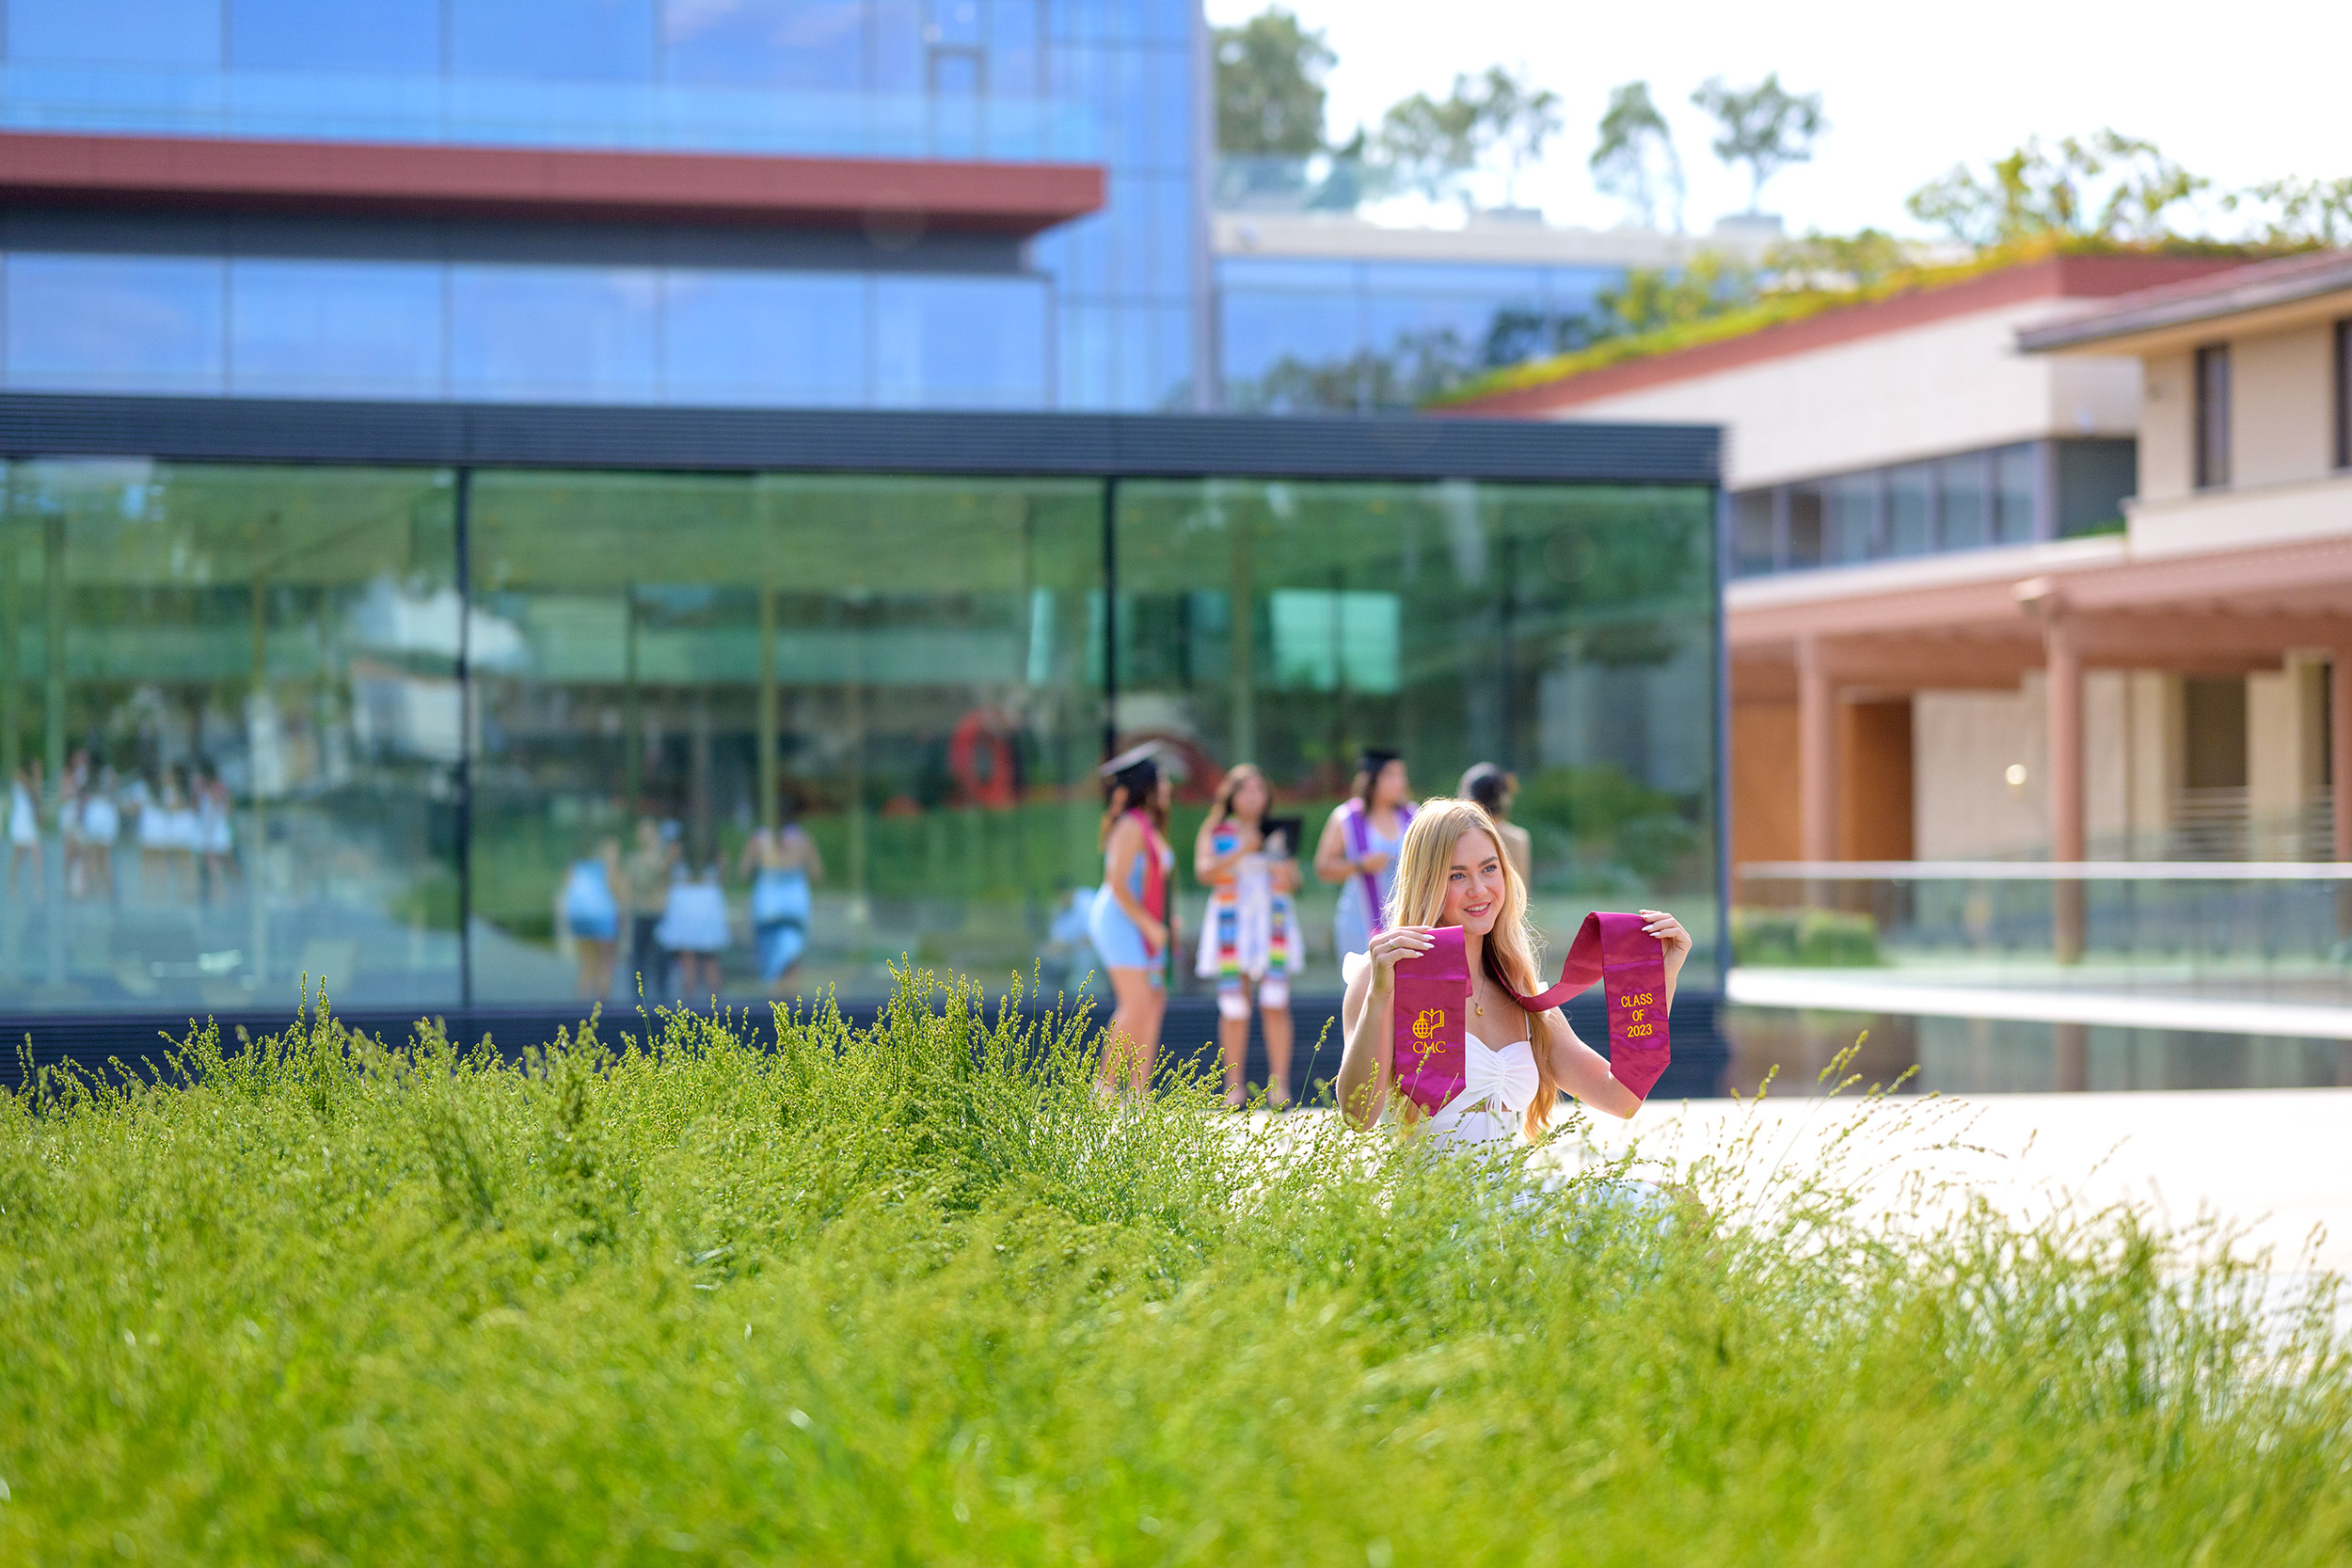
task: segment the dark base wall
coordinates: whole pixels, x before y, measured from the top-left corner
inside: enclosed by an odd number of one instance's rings
[[[37,1067],[67,1062],[103,1072],[111,1059],[138,1068],[142,1060],[160,1066],[171,1042],[187,1037],[192,1022],[184,1016],[111,1015],[76,1018],[48,1015],[38,1018],[0,1018],[0,1038],[13,1045],[0,1064],[0,1083],[20,1085],[26,1053]],[[1695,991],[1678,998],[1673,1016],[1674,1061],[1654,1090],[1654,1099],[1719,1097],[1732,1057],[1719,1028],[1720,996]],[[462,1043],[487,1037],[508,1055],[551,1039],[559,1027],[577,1029],[584,1015],[575,1006],[437,1013]],[[1336,996],[1295,998],[1296,1037],[1292,1072],[1294,1096],[1311,1102],[1337,1069],[1341,1050]],[[1217,1015],[1213,998],[1176,998],[1169,1006],[1164,1030],[1164,1060],[1195,1062],[1217,1082]],[[409,1038],[416,1014],[357,1012],[343,1015],[345,1022],[390,1042]],[[214,1015],[224,1038],[232,1042],[240,1026],[255,1037],[287,1027],[288,1013]],[[1596,998],[1570,1006],[1570,1020],[1582,1037],[1605,1052],[1606,1025]],[[606,1011],[599,1034],[611,1043],[645,1028],[635,1012]],[[1251,1083],[1263,1083],[1267,1069],[1263,1036],[1253,1020],[1248,1069]],[[774,1036],[769,1010],[757,1006],[742,1016],[759,1038]],[[879,1008],[870,1004],[848,1009],[853,1022],[870,1023]]]

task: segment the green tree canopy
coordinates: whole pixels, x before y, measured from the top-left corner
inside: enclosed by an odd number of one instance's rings
[[[1599,122],[1597,145],[1588,163],[1598,189],[1623,201],[1642,227],[1656,228],[1661,197],[1666,200],[1676,232],[1683,229],[1684,174],[1666,122],[1651,100],[1646,82],[1633,81],[1613,89],[1606,111]]]
[[[2264,182],[2226,199],[2229,206],[2254,205],[2262,209],[2262,239],[2273,245],[2339,246],[2352,244],[2352,179],[2309,180],[2291,177]]]
[[[1820,93],[1791,94],[1778,83],[1775,71],[1749,89],[1731,88],[1721,77],[1711,77],[1692,93],[1692,102],[1717,119],[1724,131],[1710,145],[1717,157],[1727,165],[1747,165],[1752,183],[1750,212],[1759,211],[1762,187],[1781,167],[1811,160],[1813,142],[1826,127]]]
[[[1322,78],[1337,59],[1321,32],[1303,29],[1295,14],[1272,7],[1237,27],[1216,28],[1217,143],[1221,151],[1248,155],[1306,156],[1323,149],[1326,93]]]
[[[1526,168],[1539,161],[1544,148],[1561,125],[1558,95],[1496,65],[1477,78],[1458,74],[1445,99],[1417,93],[1388,109],[1372,146],[1392,182],[1425,193],[1434,199],[1460,192],[1462,180],[1489,154],[1498,154],[1505,171],[1505,202],[1516,199],[1517,181]]]
[[[2106,129],[2086,138],[2064,137],[2048,149],[2037,137],[1979,171],[1962,165],[1913,193],[1904,204],[1913,216],[1940,228],[1965,244],[1982,248],[2046,235],[2152,240],[2173,234],[2173,213],[2211,184],[2165,156],[2153,144]]]

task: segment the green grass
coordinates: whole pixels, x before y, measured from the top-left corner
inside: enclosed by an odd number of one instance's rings
[[[2344,1563],[2352,1554],[2352,1370],[2324,1291],[2292,1323],[2263,1318],[2260,1275],[2209,1249],[2199,1263],[2127,1212],[2013,1230],[1982,1211],[1936,1239],[1901,1241],[1864,1222],[1836,1180],[1773,1178],[1761,1155],[1700,1164],[1663,1215],[1632,1210],[1598,1177],[1539,1193],[1503,1173],[1295,1117],[1263,1131],[1215,1115],[1197,1083],[1126,1110],[1096,1102],[1081,1027],[1030,1034],[909,989],[871,1034],[806,1019],[761,1052],[707,1020],[672,1017],[648,1050],[565,1039],[514,1067],[422,1037],[391,1051],[319,1016],[243,1053],[194,1038],[170,1085],[104,1089],[52,1076],[0,1109],[0,1562],[1032,1562]]]

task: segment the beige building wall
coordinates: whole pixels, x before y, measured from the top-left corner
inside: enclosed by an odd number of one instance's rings
[[[2173,499],[2189,495],[2194,490],[2194,360],[2189,353],[2152,356],[2143,362],[2142,417],[2138,434],[2138,498],[2141,504]]]
[[[2288,331],[2231,341],[2233,488],[2318,479],[2332,471],[2334,455],[2328,427],[2333,345],[2327,326],[2314,325]]]
[[[2048,849],[2046,711],[2046,680],[2037,671],[2016,691],[1925,691],[1914,696],[1915,855],[1922,860],[1965,860],[2043,855]],[[2133,819],[2134,754],[2138,752],[2126,673],[2096,670],[2086,676],[2086,830],[2094,855],[2117,851]],[[2006,776],[2012,764],[2026,770],[2015,785]]]
[[[2323,788],[2325,778],[2324,653],[2291,656],[2280,672],[2258,672],[2248,676],[2248,803],[2252,852],[2262,858],[2294,858],[2301,852],[2303,817]]]
[[[1576,420],[1698,421],[1726,426],[1725,484],[1735,490],[2050,436],[2133,436],[2139,422],[2140,372],[2135,359],[2021,355],[2014,344],[2017,329],[2080,307],[2080,301],[2049,299],[2024,302],[1574,404],[1552,417]]]

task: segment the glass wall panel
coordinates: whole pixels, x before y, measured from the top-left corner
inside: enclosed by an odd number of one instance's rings
[[[480,473],[471,510],[481,727],[473,850],[475,998],[489,1003],[603,997],[633,1005],[640,973],[648,997],[837,987],[843,996],[877,996],[902,954],[998,985],[1043,959],[1057,986],[1086,974],[1083,948],[1053,935],[1073,889],[1094,885],[1100,745],[1101,487],[1093,482]],[[755,888],[755,831],[797,818],[805,835],[785,858],[820,873],[810,898]],[[615,897],[612,974],[578,895],[604,876]]]
[[[2034,515],[2035,506],[2035,448],[2027,444],[2000,448],[1992,454],[1994,468],[1995,538],[2002,544],[2028,542],[2035,536]]]
[[[6,268],[8,383],[19,388],[137,391],[214,394],[221,391],[224,368],[224,264],[215,259],[71,255],[11,255]]]
[[[1190,880],[1190,842],[1221,769],[1246,760],[1265,769],[1284,814],[1304,816],[1311,842],[1347,786],[1354,755],[1366,745],[1401,749],[1419,794],[1451,793],[1468,765],[1489,760],[1519,773],[1518,820],[1535,835],[1537,921],[1559,943],[1592,907],[1671,906],[1701,938],[1692,984],[1713,983],[1714,502],[1707,491],[1495,485],[1122,482],[1117,509],[1119,745],[1161,739],[1183,771],[1175,830],[1188,944],[1199,937],[1201,893]],[[1334,889],[1311,879],[1303,898],[1311,985],[1323,991],[1340,984],[1331,934]],[[1176,967],[1190,987],[1190,950]]]
[[[775,275],[709,271],[671,273],[664,278],[663,386],[670,402],[853,406],[868,402],[866,282],[862,277],[845,274]]]
[[[865,8],[860,0],[736,0],[727,4],[670,4],[664,8],[665,65],[669,79],[682,83],[766,87],[839,91],[853,90],[865,82]]]
[[[1823,562],[1826,502],[1826,486],[1820,483],[1803,483],[1788,487],[1788,510],[1787,565],[1791,569],[1818,566]]]
[[[1987,453],[1977,452],[1943,459],[1937,466],[1941,546],[1946,549],[1965,549],[1984,546],[1991,538],[1991,498],[1988,493],[1989,465]]]
[[[1887,553],[1899,557],[1928,553],[1934,548],[1932,466],[1924,463],[1901,466],[1886,470]]]
[[[6,44],[12,60],[181,66],[218,66],[222,37],[222,0],[7,0]]]
[[[882,276],[874,280],[875,402],[882,406],[948,408],[1014,408],[1041,406],[1047,400],[1046,290],[1037,279]]]
[[[446,1008],[459,999],[454,766],[460,753],[453,484],[445,472],[58,461],[13,464],[0,530],[0,765],[38,805],[39,847],[12,854],[8,896],[0,906],[0,1007],[179,1011],[293,1008],[305,974],[342,1005]]]
[[[1868,473],[1831,479],[1823,483],[1825,516],[1825,556],[1830,563],[1853,563],[1870,559],[1876,552],[1880,486],[1878,474]]]
[[[1735,575],[1752,575],[1774,571],[1778,563],[1773,491],[1757,489],[1731,497],[1731,537],[1732,569]]]
[[[452,0],[450,7],[450,64],[453,74],[604,82],[646,82],[654,76],[657,0]]]
[[[229,54],[231,67],[424,74],[439,69],[441,0],[370,0],[364,5],[320,4],[318,0],[235,0],[230,5]]]
[[[658,276],[647,269],[461,265],[451,268],[451,388],[457,398],[650,403],[656,398]]]
[[[443,383],[443,271],[430,264],[271,261],[239,258],[230,263],[229,386],[232,393],[429,399],[440,395]]]

